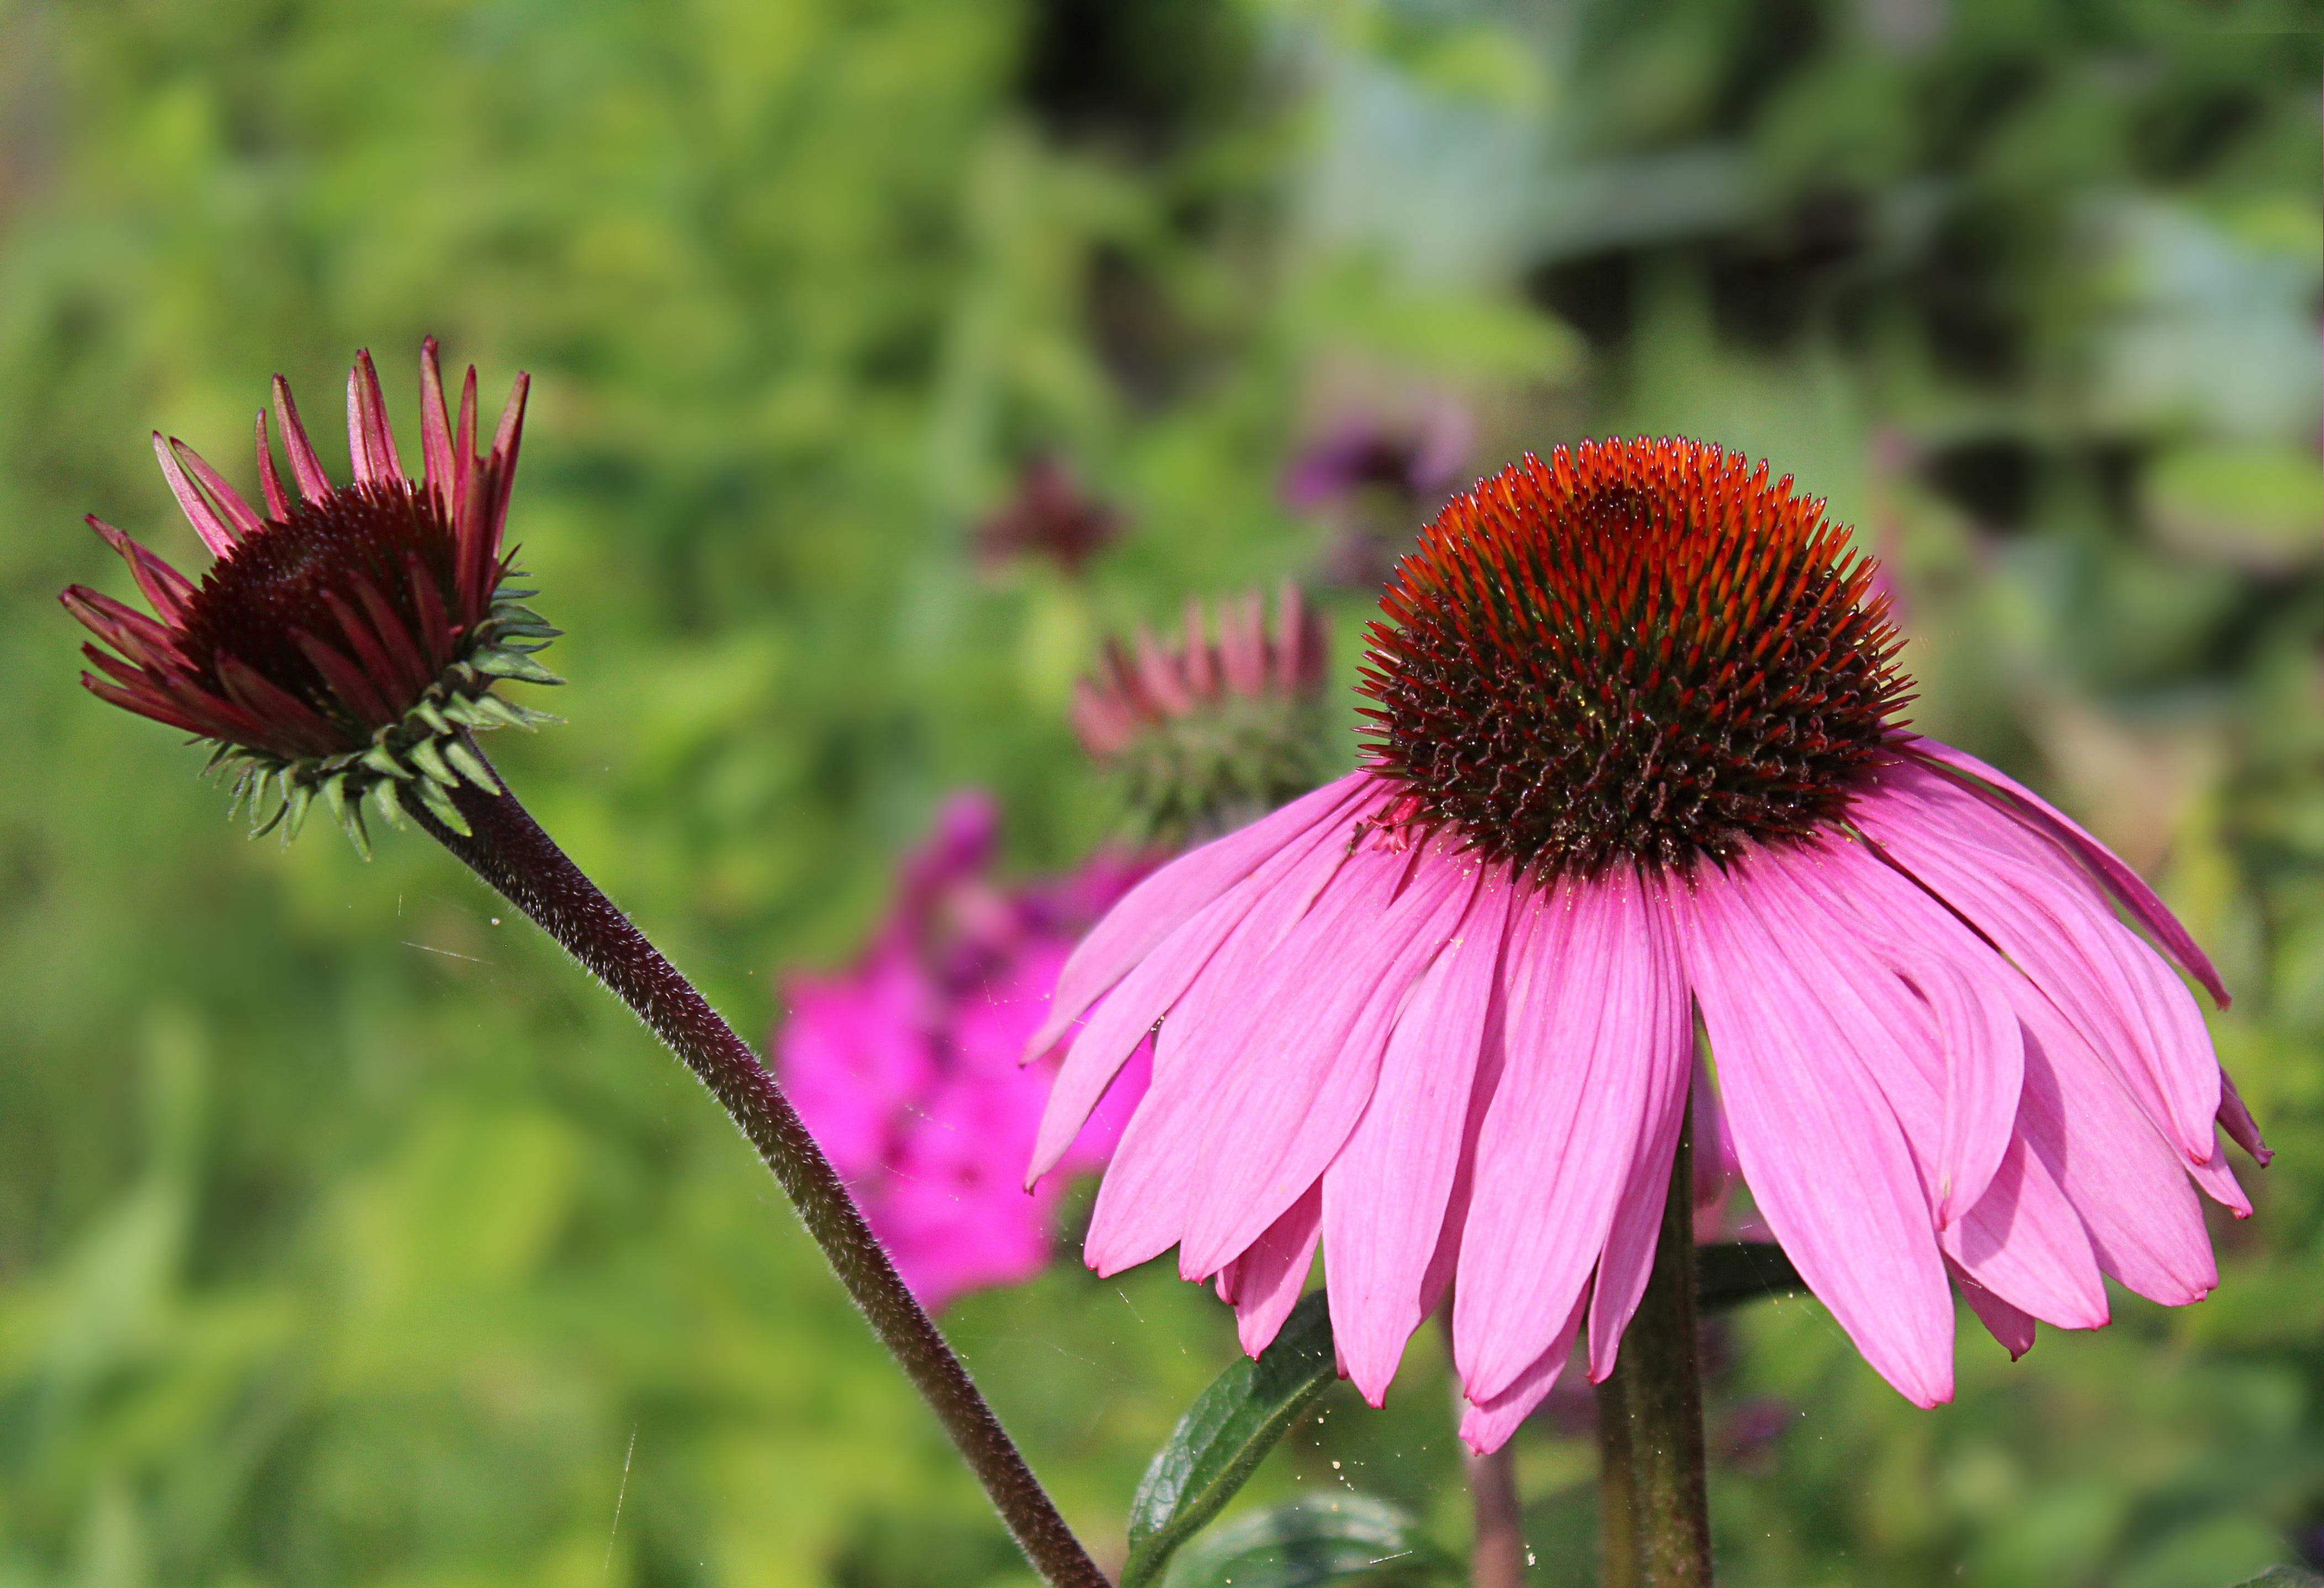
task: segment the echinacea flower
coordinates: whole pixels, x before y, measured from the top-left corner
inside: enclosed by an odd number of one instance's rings
[[[1254,1353],[1277,1333],[1321,1246],[1342,1370],[1378,1405],[1412,1330],[1451,1288],[1453,1350],[1472,1447],[1497,1448],[1555,1381],[1578,1335],[1602,1380],[1646,1284],[1702,1025],[1738,1168],[1768,1229],[1873,1367],[1918,1405],[1950,1397],[1954,1313],[1948,1279],[2013,1354],[2031,1344],[2036,1319],[2075,1329],[2107,1321],[2104,1276],[2165,1305],[2200,1299],[2217,1278],[2195,1187],[2247,1214],[2214,1123],[2265,1160],[2173,962],[2225,1003],[2213,966],[2143,882],[2089,835],[1999,771],[1902,727],[1908,687],[1870,573],[1815,503],[1713,446],[1642,439],[1531,456],[1451,502],[1401,564],[1370,636],[1368,766],[1167,866],[1130,893],[1074,952],[1031,1050],[1045,1050],[1095,1005],[1060,1072],[1030,1165],[1046,1173],[1119,1067],[1157,1025],[1151,1087],[1124,1133],[1096,1203],[1085,1258],[1108,1274],[1177,1248],[1184,1276],[1215,1279]]]
[[[791,974],[784,983],[789,1015],[773,1043],[781,1083],[812,1133],[853,1191],[907,1283],[931,1311],[966,1290],[1020,1281],[1038,1271],[1050,1255],[1061,1186],[1054,1179],[1028,1196],[1018,1182],[1055,1069],[1055,1057],[1027,1071],[1017,1061],[1078,935],[1150,869],[1150,862],[1103,852],[1065,880],[1004,891],[988,881],[999,825],[991,798],[971,792],[948,800],[927,843],[905,863],[896,906],[873,943],[853,967],[835,975]],[[1136,1075],[1125,1077],[1060,1161],[1068,1173],[1103,1164],[1142,1086]]]
[[[1320,618],[1287,580],[1280,591],[1271,632],[1256,591],[1219,607],[1215,641],[1203,603],[1188,601],[1181,638],[1165,642],[1141,627],[1131,649],[1109,640],[1095,677],[1077,682],[1072,722],[1086,752],[1122,777],[1126,802],[1151,836],[1175,842],[1245,822],[1314,788],[1328,775],[1319,699],[1328,668],[1325,632]]]
[[[354,483],[335,487],[320,464],[282,376],[274,377],[273,398],[295,496],[278,472],[263,409],[256,419],[256,462],[264,514],[180,440],[152,437],[161,470],[182,511],[216,559],[197,584],[124,532],[93,515],[87,521],[127,562],[154,616],[78,584],[61,594],[62,604],[117,655],[86,643],[84,685],[99,697],[215,743],[211,765],[235,771],[235,803],[257,817],[271,791],[279,801],[257,831],[281,825],[287,840],[318,797],[366,855],[363,800],[400,826],[407,797],[461,835],[469,829],[446,793],[464,778],[490,794],[499,787],[464,738],[468,731],[549,720],[492,693],[496,679],[561,682],[531,658],[558,633],[527,606],[502,544],[529,380],[519,374],[487,453],[477,455],[476,372],[467,371],[456,424],[447,418],[435,339],[427,339],[421,354],[421,477],[406,476],[368,352],[359,353],[349,378],[346,414]]]

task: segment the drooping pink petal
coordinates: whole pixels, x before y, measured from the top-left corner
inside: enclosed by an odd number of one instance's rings
[[[139,586],[161,623],[174,628],[181,626],[196,586],[165,560],[103,520],[88,514],[85,521],[127,562]]]
[[[1061,973],[1048,1019],[1028,1043],[1028,1053],[1047,1052],[1095,1002],[1191,917],[1249,875],[1279,850],[1314,829],[1339,825],[1373,788],[1375,779],[1359,771],[1300,798],[1257,822],[1202,846],[1164,866],[1130,891],[1084,938]]]
[[[2221,1130],[2264,1168],[2272,1161],[2273,1152],[2264,1140],[2257,1124],[2224,1067],[2221,1074],[2221,1101],[2218,1118]]]
[[[2032,1316],[2063,1328],[2096,1328],[2108,1322],[2109,1311],[2098,1263],[2085,1226],[2046,1166],[2022,1138],[2014,1140],[1984,1195],[1956,1224],[1940,1233],[1940,1244],[1950,1263],[1987,1290]]]
[[[1683,1033],[1677,1047],[1654,1061],[1645,1091],[1638,1140],[1599,1260],[1589,1320],[1589,1375],[1592,1382],[1602,1382],[1614,1368],[1620,1339],[1641,1300],[1651,1273],[1681,1125],[1688,1116],[1692,1086],[1710,1090],[1695,1046],[1669,900],[1659,887],[1648,891],[1649,928],[1662,938],[1661,952],[1679,989]],[[1711,1120],[1709,1130],[1697,1129],[1710,1145],[1698,1150],[1717,1162],[1726,1128],[1714,1097],[1693,1113],[1696,1121]]]
[[[1589,1299],[1587,1288],[1576,1297],[1563,1325],[1555,1330],[1547,1346],[1498,1394],[1471,1404],[1464,1413],[1458,1433],[1474,1453],[1485,1455],[1501,1447],[1554,1387],[1566,1365]]]
[[[2115,1068],[2132,1092],[2195,1166],[2213,1156],[2212,1124],[2219,1102],[2218,1064],[2193,999],[2150,947],[2114,918],[2084,874],[2063,864],[2038,867],[2021,856],[2025,834],[1992,831],[2008,819],[1972,795],[1915,766],[1884,773],[1879,794],[1857,802],[1857,822],[1913,877],[1963,915],[2024,970]]]
[[[1995,1339],[2008,1352],[2013,1362],[2022,1357],[2035,1342],[2036,1320],[1978,1283],[1949,1261],[1948,1267],[1963,1299]]]
[[[1322,1180],[1325,1268],[1342,1369],[1373,1406],[1380,1405],[1410,1335],[1425,1318],[1424,1288],[1462,1157],[1471,1088],[1485,1037],[1517,888],[1508,877],[1490,878],[1479,889],[1467,917],[1423,975],[1390,1034],[1379,1080],[1364,1115]]]
[[[1674,1131],[1692,1054],[1684,983],[1658,915],[1658,891],[1624,867],[1600,880],[1567,880],[1534,896],[1532,932],[1511,944],[1506,1067],[1479,1142],[1476,1177],[1454,1295],[1454,1336],[1465,1390],[1471,1401],[1488,1401],[1508,1389],[1548,1346],[1596,1265],[1647,1130]]]
[[[1303,912],[1347,857],[1333,827],[1320,824],[1298,836],[1167,936],[1114,986],[1073,1041],[1051,1093],[1027,1173],[1028,1186],[1052,1169],[1120,1067],[1158,1021],[1174,1011],[1206,969],[1224,982],[1258,960]],[[1182,1041],[1196,1010],[1184,1010],[1173,1044]],[[1028,1041],[1028,1053],[1054,1020],[1054,1016]],[[1231,945],[1234,954],[1222,963],[1218,956]]]
[[[229,557],[238,541],[227,522],[194,485],[174,452],[175,444],[156,430],[152,434],[153,448],[168,485],[189,522],[215,557]]]
[[[1319,1183],[1302,1195],[1242,1253],[1231,1260],[1232,1279],[1222,1278],[1225,1292],[1231,1294],[1237,1315],[1239,1342],[1246,1353],[1256,1358],[1274,1339],[1298,1300],[1313,1263],[1321,1231],[1322,1188]]]
[[[2025,1039],[2025,1080],[2017,1130],[2066,1195],[2085,1225],[2101,1269],[2134,1291],[2165,1306],[2199,1301],[2217,1285],[2217,1271],[2200,1208],[2178,1155],[2079,1031],[2036,990],[2028,990],[2015,1000]]]
[[[1924,737],[1909,747],[1905,753],[1973,788],[1980,782],[1999,794],[1976,789],[2050,838],[2096,875],[2104,886],[2212,996],[2218,1007],[2225,1010],[2232,1001],[2210,960],[2184,928],[2136,872],[2084,829],[2035,793],[1968,752]]]
[[[1805,942],[1772,932],[1751,906],[1764,851],[1730,876],[1706,869],[1696,880],[1692,909],[1681,908],[1687,969],[1706,1022],[1744,1175],[1762,1214],[1804,1279],[1878,1372],[1916,1405],[1932,1406],[1950,1397],[1952,1314],[1926,1194],[1899,1122],[1851,1038],[1801,971],[1838,942]]]

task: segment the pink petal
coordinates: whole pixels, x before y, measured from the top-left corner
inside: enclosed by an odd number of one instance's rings
[[[2240,1096],[2230,1076],[2222,1068],[2221,1078],[2222,1095],[2218,1119],[2222,1131],[2264,1169],[2272,1160],[2273,1152],[2265,1143],[2255,1119]]]
[[[1084,1029],[1075,1035],[1054,1085],[1028,1170],[1028,1185],[1051,1170],[1128,1057],[1205,973],[1222,979],[1233,977],[1240,961],[1255,961],[1304,910],[1345,860],[1344,847],[1333,827],[1321,824],[1296,836],[1248,876],[1187,919],[1159,942],[1107,993]],[[1027,1057],[1038,1057],[1041,1034],[1056,1022],[1052,1017],[1027,1043]],[[1232,939],[1237,956],[1219,963],[1220,950]],[[1070,959],[1058,982],[1072,971]]]
[[[1984,1196],[1951,1228],[1941,1233],[1940,1243],[1951,1264],[1987,1290],[2032,1316],[2063,1328],[2096,1328],[2108,1322],[2109,1310],[2099,1267],[2084,1224],[2049,1170],[2023,1140],[2015,1140]]]
[[[291,393],[284,378],[278,374],[272,381],[276,416],[284,432],[284,446],[296,482],[308,503],[318,504],[329,499],[334,490],[305,430]]]
[[[1604,1246],[1637,1156],[1649,1131],[1675,1130],[1674,1101],[1683,1097],[1692,1053],[1684,984],[1646,882],[1622,870],[1597,881],[1567,881],[1535,897],[1530,933],[1511,942],[1506,1065],[1479,1143],[1476,1178],[1454,1297],[1454,1334],[1465,1390],[1471,1401],[1486,1402],[1509,1388],[1549,1344],[1584,1288]]]
[[[195,591],[193,584],[166,561],[96,515],[87,515],[85,522],[129,564],[134,577],[161,623],[173,628],[181,625]]]
[[[1950,1397],[1952,1314],[1925,1194],[1904,1131],[1855,1042],[1801,971],[1848,946],[1837,938],[1809,942],[1771,932],[1752,906],[1769,857],[1761,851],[1733,875],[1706,870],[1697,880],[1692,910],[1681,908],[1687,965],[1724,1084],[1723,1094],[1745,1177],[1762,1214],[1812,1291],[1824,1302],[1873,1367],[1916,1405],[1932,1406]]]
[[[1342,1371],[1374,1407],[1381,1403],[1409,1336],[1425,1316],[1423,1292],[1461,1160],[1471,1095],[1517,887],[1508,877],[1494,877],[1480,888],[1466,919],[1423,975],[1388,1039],[1378,1084],[1361,1120],[1323,1179],[1325,1269]]]
[[[174,443],[166,440],[158,430],[152,433],[152,446],[169,486],[191,525],[216,558],[229,557],[238,542],[226,521],[195,487],[174,452]]]
[[[1463,1414],[1459,1435],[1475,1454],[1487,1454],[1504,1445],[1556,1384],[1570,1356],[1589,1297],[1586,1290],[1575,1299],[1565,1319],[1539,1356],[1521,1371],[1501,1392],[1472,1404]]]
[[[169,445],[210,501],[214,502],[237,538],[255,534],[265,522],[248,504],[238,492],[198,454],[172,438]]]
[[[2134,1291],[2166,1306],[2200,1300],[2217,1286],[2217,1273],[2200,1206],[2179,1158],[2120,1084],[2116,1073],[2047,1000],[2030,988],[2015,1001],[2026,1038],[2024,1085],[2017,1130],[2078,1211],[2101,1269]]]
[[[1344,1145],[1372,1094],[1396,1014],[1422,972],[1456,929],[1480,882],[1475,858],[1432,850],[1416,857],[1402,897],[1347,884],[1363,871],[1393,885],[1405,856],[1370,856],[1392,863],[1344,869],[1339,882],[1268,959],[1270,979],[1231,1020],[1215,1010],[1197,1040],[1231,1048],[1238,1058],[1216,1093],[1195,1161],[1208,1168],[1190,1199],[1181,1250],[1181,1269],[1190,1277],[1208,1274],[1249,1243],[1307,1187],[1315,1184]]]
[[[254,429],[254,454],[262,487],[271,517],[278,521],[286,520],[290,510],[290,502],[278,473],[268,435],[266,411],[263,408],[257,412]]]
[[[1374,794],[1378,780],[1360,771],[1302,797],[1257,822],[1194,850],[1161,868],[1129,892],[1086,937],[1061,973],[1048,1019],[1028,1043],[1028,1055],[1046,1052],[1089,1007],[1181,925],[1288,845],[1317,829],[1340,824],[1360,800]]]
[[[367,349],[360,349],[350,373],[346,402],[349,450],[355,480],[360,484],[401,483],[405,477],[389,429],[382,392],[374,367]]]
[[[2031,790],[1969,753],[1925,737],[1914,743],[1906,753],[1974,789],[1978,781],[1999,792],[1999,798],[1985,789],[1976,790],[2052,841],[2096,874],[2104,886],[2213,997],[2218,1008],[2225,1009],[2232,1002],[2211,962],[2175,917],[2135,872],[2091,835]]]
[[[2024,859],[2023,827],[1999,831],[2010,818],[1932,773],[1907,767],[1883,775],[1880,795],[1858,801],[1856,818],[1914,877],[1961,912],[2027,973],[2114,1065],[2134,1094],[2176,1140],[2192,1166],[2209,1160],[2219,1095],[2218,1064],[2193,998],[2151,948],[2115,918],[2079,868]]]
[[[1231,1261],[1234,1278],[1222,1281],[1234,1297],[1240,1344],[1248,1355],[1256,1358],[1274,1339],[1299,1298],[1312,1266],[1321,1231],[1322,1186],[1312,1186],[1242,1253]]]
[[[456,474],[452,439],[441,376],[438,343],[433,336],[424,338],[421,352],[421,415],[424,481],[448,518],[453,512],[453,483]]]
[[[2007,1303],[1948,1262],[1949,1269],[1963,1299],[1997,1341],[2007,1350],[2013,1361],[2019,1359],[2034,1344],[2036,1319]]]

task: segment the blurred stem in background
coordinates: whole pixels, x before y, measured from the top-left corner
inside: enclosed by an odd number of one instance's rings
[[[463,784],[449,795],[469,831],[448,827],[415,799],[404,810],[487,884],[521,910],[628,1005],[713,1094],[776,1177],[835,1273],[881,1342],[905,1370],[979,1480],[1027,1558],[1057,1588],[1105,1588],[1107,1580],[1083,1548],[927,1313],[914,1297],[820,1148],[757,1055],[627,918],[561,851],[503,783],[497,795]],[[482,753],[470,737],[466,747],[482,762]]]

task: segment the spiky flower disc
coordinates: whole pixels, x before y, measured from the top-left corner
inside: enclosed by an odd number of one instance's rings
[[[1895,714],[1910,698],[1885,599],[1871,593],[1872,568],[1847,549],[1848,531],[1823,519],[1821,504],[1714,445],[1645,439],[1554,448],[1546,461],[1529,456],[1450,502],[1400,566],[1374,625],[1363,689],[1378,705],[1364,710],[1377,765],[1408,790],[1383,817],[1392,823],[1454,824],[1478,851],[1543,874],[1595,875],[1624,858],[1656,872],[1729,860],[1750,842],[1800,837],[1844,817],[1853,787],[1902,731]]]
[[[467,826],[447,794],[463,778],[493,794],[498,786],[464,738],[466,731],[549,720],[492,693],[495,678],[561,682],[531,658],[558,633],[526,605],[502,542],[529,381],[519,375],[488,454],[476,455],[476,377],[468,370],[456,429],[447,414],[435,340],[421,350],[423,476],[416,484],[403,474],[369,353],[360,353],[349,381],[347,414],[355,483],[336,488],[322,469],[284,380],[274,378],[274,405],[298,496],[285,491],[260,411],[255,449],[266,517],[180,441],[153,436],[157,457],[182,510],[217,559],[197,585],[117,529],[92,516],[88,521],[125,559],[156,614],[151,618],[86,586],[67,588],[61,602],[118,655],[85,643],[83,651],[104,677],[83,673],[82,683],[102,698],[216,743],[212,764],[236,771],[235,802],[258,816],[271,793],[276,803],[256,829],[294,831],[319,797],[366,854],[363,799],[397,824],[407,796],[462,833]]]

